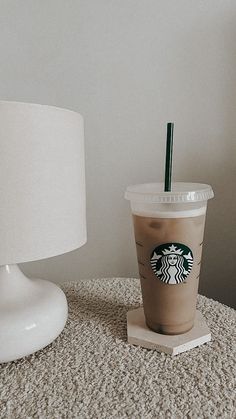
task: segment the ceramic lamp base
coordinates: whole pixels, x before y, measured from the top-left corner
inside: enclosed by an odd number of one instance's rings
[[[192,329],[184,334],[176,335],[166,335],[154,332],[147,327],[144,314],[143,307],[129,311],[127,314],[127,330],[128,342],[131,344],[138,345],[148,349],[152,349],[169,354],[174,355],[184,352],[201,345],[211,340],[211,333],[201,313],[197,309],[196,313],[194,325]]]
[[[64,327],[67,319],[68,310],[66,298],[61,289],[53,283],[40,279],[29,279],[21,272],[17,265],[0,266],[0,363],[12,361],[23,357],[33,353],[49,344],[60,334]]]

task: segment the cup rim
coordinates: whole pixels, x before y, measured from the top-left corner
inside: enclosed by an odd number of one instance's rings
[[[168,192],[164,191],[164,182],[158,182],[156,183],[150,183],[131,185],[127,187],[125,194],[125,199],[133,202],[146,203],[183,203],[204,202],[214,197],[214,194],[211,186],[207,184],[196,183],[178,182],[174,182],[172,185],[172,191]]]

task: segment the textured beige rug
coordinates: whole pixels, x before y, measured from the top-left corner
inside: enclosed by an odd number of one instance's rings
[[[178,419],[223,418],[232,419],[236,418],[235,390],[235,311],[215,301],[199,296],[198,308],[202,311],[212,332],[212,342],[175,357],[129,345],[126,340],[126,313],[129,309],[139,306],[141,302],[139,281],[132,279],[99,279],[64,285],[69,303],[69,319],[65,330],[55,342],[43,350],[22,360],[0,366],[0,417],[6,419],[45,418],[82,418],[110,419],[123,418]]]

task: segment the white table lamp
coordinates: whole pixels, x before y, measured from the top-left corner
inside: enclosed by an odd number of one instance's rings
[[[0,103],[0,362],[7,362],[30,354],[52,342],[61,333],[67,318],[67,303],[64,293],[53,283],[40,279],[28,279],[16,264],[50,257],[77,249],[86,242],[85,174],[84,165],[84,140],[83,119],[81,115],[75,112],[50,106],[4,101]]]

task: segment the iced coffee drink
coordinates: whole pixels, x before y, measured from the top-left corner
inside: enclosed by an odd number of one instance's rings
[[[153,184],[137,185],[127,189],[126,198],[131,200],[135,238],[145,317],[148,327],[157,332],[167,334],[178,334],[185,333],[193,327],[195,315],[200,271],[207,200],[214,196],[211,187],[207,185],[175,183],[171,192],[163,193],[163,184]]]

